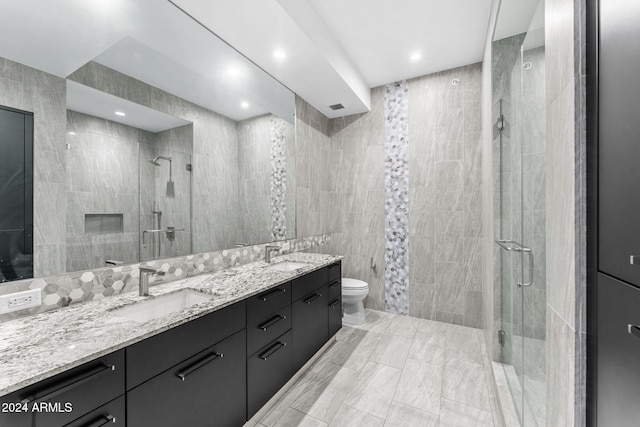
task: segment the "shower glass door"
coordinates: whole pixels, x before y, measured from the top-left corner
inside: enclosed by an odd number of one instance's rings
[[[546,320],[545,249],[545,133],[544,1],[531,5],[529,27],[515,34],[503,32],[510,25],[500,24],[500,19],[512,15],[503,11],[512,6],[521,7],[518,2],[503,0],[493,43],[493,98],[494,144],[495,243],[496,291],[499,295],[498,342],[495,358],[502,370],[509,388],[508,396],[500,396],[505,417],[509,418],[508,411],[515,412],[509,421],[518,422],[523,426],[545,426],[546,386],[545,346]]]

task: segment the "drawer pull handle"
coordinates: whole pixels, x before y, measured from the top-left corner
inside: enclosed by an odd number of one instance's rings
[[[267,329],[282,320],[288,318],[284,315],[277,315],[272,318],[266,322],[258,326],[258,328],[264,330],[262,331],[267,331]]]
[[[322,297],[322,294],[317,293],[313,295],[302,301],[305,302],[307,304],[311,304],[312,302],[318,298]]]
[[[85,427],[101,427],[105,426],[110,423],[116,423],[116,418],[111,415],[107,415],[107,416],[100,417],[100,418],[84,426]]]
[[[335,282],[330,285],[329,284],[329,288],[333,290],[334,289],[342,283],[339,281],[337,281]]]
[[[333,309],[334,308],[339,305],[341,301],[339,300],[341,299],[337,299],[333,301],[329,306],[329,308]]]
[[[183,382],[187,376],[211,362],[219,358],[225,357],[222,353],[215,352],[207,356],[194,363],[182,371],[177,373],[177,377],[179,377]]]
[[[280,341],[276,343],[270,348],[263,353],[258,356],[261,359],[266,361],[268,357],[269,357],[275,353],[280,349],[288,345],[284,342],[280,342]]]
[[[259,298],[264,302],[282,293],[283,293],[287,292],[285,288],[277,288],[275,289],[262,295],[261,294]]]
[[[628,333],[635,336],[636,337],[640,338],[640,326],[631,324],[628,324]]]
[[[87,371],[82,372],[72,377],[65,379],[42,390],[37,391],[32,395],[22,399],[21,403],[27,403],[27,404],[38,401],[42,401],[50,399],[56,396],[79,386],[116,369],[115,365],[100,364]]]

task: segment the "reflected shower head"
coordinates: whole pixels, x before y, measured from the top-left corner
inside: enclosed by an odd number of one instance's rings
[[[161,159],[169,161],[170,163],[172,162],[172,158],[170,157],[161,156],[157,156],[153,159],[148,160],[150,163],[156,166],[161,166],[158,160]]]

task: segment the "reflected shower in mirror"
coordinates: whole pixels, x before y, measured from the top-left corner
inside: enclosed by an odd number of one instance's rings
[[[151,0],[120,0],[116,2],[72,2],[65,5],[65,14],[58,13],[59,5],[33,0],[19,3],[4,2],[0,16],[0,37],[16,43],[0,45],[0,107],[22,111],[33,115],[33,180],[33,193],[25,192],[23,221],[19,224],[20,236],[0,240],[0,263],[12,263],[0,280],[14,280],[32,275],[36,277],[261,243],[295,237],[295,177],[294,94],[170,3]],[[5,175],[0,188],[9,184]]]

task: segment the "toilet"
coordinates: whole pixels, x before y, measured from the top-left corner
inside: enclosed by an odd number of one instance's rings
[[[342,292],[343,314],[343,323],[349,325],[362,325],[365,321],[365,314],[363,300],[369,293],[368,283],[360,280],[349,278],[342,278]]]

